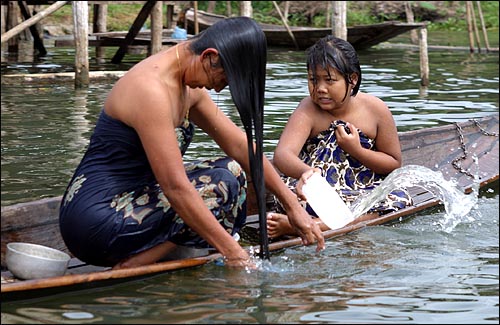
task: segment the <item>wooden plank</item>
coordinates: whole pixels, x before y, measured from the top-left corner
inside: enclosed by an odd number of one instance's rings
[[[1,43],[8,41],[12,37],[23,31],[25,29],[35,24],[44,18],[57,10],[67,3],[69,1],[57,1],[49,7],[41,11],[27,20],[19,24],[10,30],[1,35]]]
[[[29,83],[44,84],[48,83],[52,85],[57,82],[66,82],[74,80],[76,74],[72,72],[64,72],[62,73],[54,73],[32,74],[24,74],[2,75],[1,84],[4,85],[15,85],[21,83]],[[127,71],[91,71],[89,74],[89,78],[92,80],[98,80],[102,81],[117,80],[123,76]]]

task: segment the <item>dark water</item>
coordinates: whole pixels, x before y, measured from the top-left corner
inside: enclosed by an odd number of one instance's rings
[[[317,255],[312,247],[296,247],[272,253],[271,263],[258,272],[237,271],[211,265],[178,271],[103,289],[86,291],[15,303],[2,303],[2,323],[371,323],[499,323],[499,234],[498,182],[481,193],[476,206],[452,231],[443,231],[438,225],[445,213],[440,208],[425,212],[405,222],[384,226],[370,227],[328,241],[326,250]],[[1,98],[2,206],[62,194],[68,180],[82,155],[105,97],[113,84],[94,83],[87,89],[75,91],[72,83],[57,83],[49,85],[31,84],[3,85]],[[426,88],[420,86],[418,51],[386,48],[360,52],[363,75],[362,90],[381,97],[391,108],[399,131],[430,127],[499,113],[499,53],[482,54],[454,51],[429,51],[431,85]],[[265,112],[265,152],[271,155],[290,112],[307,93],[303,53],[270,49]],[[48,57],[39,61],[13,62],[3,59],[1,75],[13,73],[73,71],[73,49],[50,48]],[[187,160],[220,155],[220,150],[203,134],[199,133],[187,154]],[[238,124],[238,117],[230,99],[229,91],[211,95],[221,108]],[[91,63],[93,70],[127,70],[140,57],[128,55],[121,66]]]

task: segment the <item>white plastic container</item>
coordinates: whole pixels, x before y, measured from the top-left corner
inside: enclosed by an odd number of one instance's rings
[[[302,188],[303,192],[307,199],[307,201],[322,221],[332,230],[338,229],[343,227],[355,219],[353,214],[349,208],[340,197],[333,187],[329,184],[327,180],[318,173],[314,173],[305,183]]]

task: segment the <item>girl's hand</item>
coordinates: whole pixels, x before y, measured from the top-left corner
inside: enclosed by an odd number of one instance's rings
[[[349,134],[344,127],[339,127],[335,130],[335,134],[337,139],[338,144],[343,150],[352,155],[360,149],[361,147],[359,136],[357,129],[353,124],[347,122],[345,127],[349,129]]]
[[[321,173],[320,169],[318,168],[311,168],[313,169],[309,169],[302,174],[296,185],[296,193],[298,198],[302,200],[306,201],[306,198],[303,193],[302,188],[303,186],[311,176],[315,173]]]

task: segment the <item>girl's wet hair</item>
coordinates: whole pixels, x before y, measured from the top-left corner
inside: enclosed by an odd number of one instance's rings
[[[199,56],[206,48],[214,48],[218,50],[222,67],[225,73],[231,95],[239,114],[247,136],[252,179],[259,204],[259,216],[261,220],[260,228],[264,228],[261,234],[261,245],[264,240],[266,248],[261,250],[261,254],[268,258],[266,223],[265,188],[263,173],[263,114],[267,55],[267,44],[265,35],[258,24],[252,19],[248,17],[234,17],[219,21],[193,38],[189,48]],[[255,151],[253,144],[254,140],[256,145]]]
[[[328,35],[318,41],[307,50],[307,70],[313,75],[313,80],[317,80],[317,76],[316,74],[317,68],[321,68],[327,71],[329,67],[335,68],[343,77],[347,85],[352,83],[351,75],[354,73],[358,75],[358,79],[351,92],[351,96],[355,96],[359,90],[362,75],[360,66],[358,56],[353,46],[348,42],[340,38],[335,37],[332,35]]]

